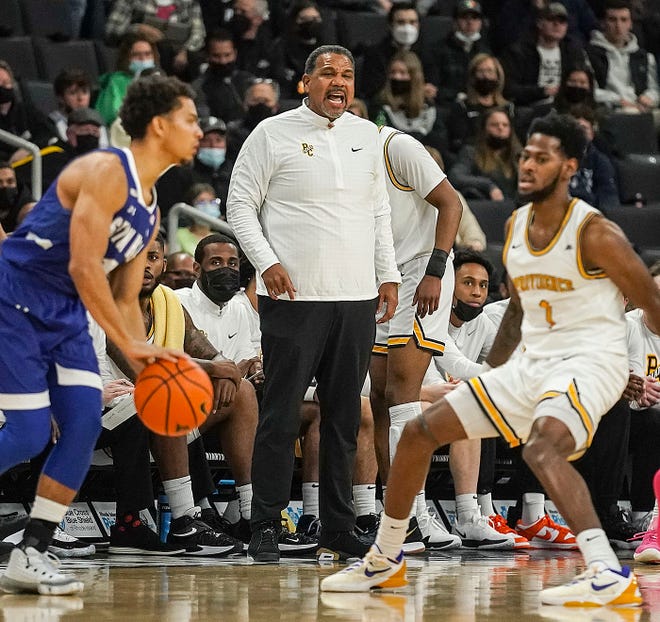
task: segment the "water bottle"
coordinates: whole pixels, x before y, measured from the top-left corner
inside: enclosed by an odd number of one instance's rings
[[[167,541],[167,537],[169,533],[171,520],[171,510],[168,498],[164,493],[160,493],[158,499],[158,524],[160,540],[163,544]]]

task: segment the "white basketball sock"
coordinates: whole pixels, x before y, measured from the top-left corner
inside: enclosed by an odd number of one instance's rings
[[[68,508],[68,506],[41,496],[36,496],[30,515],[30,518],[42,520],[58,524],[63,520]]]
[[[360,484],[358,485],[353,485],[353,502],[356,516],[362,516],[376,512],[375,504],[376,494],[376,484]]]
[[[318,518],[319,514],[319,482],[302,482],[302,489],[303,514],[312,515]]]
[[[587,566],[594,564],[601,567],[608,567],[617,570],[621,570],[620,563],[609,542],[608,538],[603,529],[594,528],[581,531],[575,538]]]
[[[196,507],[194,501],[190,475],[184,477],[163,481],[163,488],[168,498],[172,514],[172,519],[181,518],[184,514],[193,515]]]
[[[382,553],[388,557],[394,559],[398,556],[401,551],[403,543],[405,539],[409,521],[408,519],[395,519],[388,516],[383,512],[375,543]]]
[[[496,512],[493,505],[492,500],[492,493],[487,493],[485,494],[477,495],[477,501],[481,511],[482,516],[493,516]]]
[[[524,493],[522,497],[523,504],[522,511],[521,521],[523,525],[530,526],[545,515],[545,497],[543,493]]]
[[[235,488],[239,496],[239,511],[242,518],[249,521],[251,518],[251,507],[253,494],[251,482],[237,487]]]
[[[456,523],[465,523],[475,516],[480,516],[480,509],[478,503],[476,494],[462,494],[456,496]]]

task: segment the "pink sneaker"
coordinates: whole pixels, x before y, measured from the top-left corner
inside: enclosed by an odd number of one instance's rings
[[[634,560],[638,562],[660,564],[660,545],[658,542],[658,523],[657,519],[652,522],[647,531],[639,535],[643,536],[642,542],[637,548],[634,553]]]

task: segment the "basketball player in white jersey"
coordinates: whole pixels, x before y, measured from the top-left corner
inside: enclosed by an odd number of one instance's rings
[[[390,127],[381,127],[380,133],[387,179],[396,262],[402,278],[399,294],[400,304],[389,323],[378,324],[370,368],[372,409],[374,417],[376,454],[382,483],[386,483],[390,461],[405,423],[421,413],[420,391],[423,378],[433,356],[441,356],[447,335],[454,285],[453,265],[447,261],[455,239],[462,211],[458,196],[443,172],[419,141]],[[460,538],[448,533],[442,524],[427,512],[423,481],[416,500],[406,545],[406,551],[424,550],[423,541],[428,548],[444,549],[460,546]]]
[[[634,574],[620,565],[599,522],[586,485],[569,460],[588,448],[601,416],[620,398],[629,378],[624,312],[620,290],[648,314],[649,326],[654,332],[660,331],[660,294],[648,271],[619,228],[586,203],[568,196],[568,183],[577,170],[587,142],[577,122],[567,116],[554,114],[535,120],[519,160],[519,194],[530,203],[515,211],[508,223],[503,259],[511,281],[511,300],[486,363],[494,368],[454,389],[406,426],[391,468],[384,511],[376,541],[369,553],[354,565],[321,581],[322,591],[367,591],[373,587],[398,587],[406,584],[405,563],[401,550],[414,497],[424,481],[434,448],[465,438],[483,438],[501,435],[512,445],[526,443],[523,456],[576,535],[588,570],[567,584],[541,591],[541,601],[549,605],[641,605],[641,597]],[[507,361],[522,338],[525,351]]]

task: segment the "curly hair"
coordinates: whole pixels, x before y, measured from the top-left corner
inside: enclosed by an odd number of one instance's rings
[[[194,99],[195,94],[191,87],[175,77],[170,77],[159,75],[151,75],[132,82],[128,89],[119,112],[119,116],[124,129],[132,139],[141,139],[145,137],[147,128],[151,120],[157,116],[166,114],[181,107],[180,97]]]
[[[532,122],[528,132],[528,137],[531,137],[534,133],[538,133],[556,138],[559,140],[562,152],[569,159],[575,158],[579,162],[584,155],[588,142],[584,132],[576,119],[569,115],[552,112],[543,117],[537,118]]]

